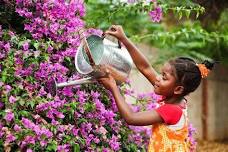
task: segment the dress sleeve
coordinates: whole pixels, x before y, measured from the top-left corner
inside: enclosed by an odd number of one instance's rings
[[[180,119],[182,115],[182,113],[183,113],[181,108],[177,105],[169,104],[165,104],[159,107],[160,108],[155,109],[157,113],[161,116],[165,123],[169,125],[173,125],[177,123]]]

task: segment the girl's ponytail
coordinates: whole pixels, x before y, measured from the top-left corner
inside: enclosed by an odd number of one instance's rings
[[[214,61],[211,62],[207,60],[203,61],[201,64],[197,64],[198,67],[200,71],[202,79],[203,78],[204,78],[208,76],[209,72],[213,69],[214,65],[216,62]]]
[[[204,64],[207,68],[208,69],[212,70],[214,66],[214,65],[216,62],[217,61],[213,61],[211,62],[207,60],[205,60],[201,63]]]

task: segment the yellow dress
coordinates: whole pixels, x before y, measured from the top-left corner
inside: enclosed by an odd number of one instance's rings
[[[175,129],[169,127],[171,126],[164,124],[166,123],[158,124],[154,124],[152,128],[152,134],[150,140],[149,146],[148,148],[148,152],[189,152],[188,135],[188,128],[186,116],[183,111],[183,123],[181,128]]]

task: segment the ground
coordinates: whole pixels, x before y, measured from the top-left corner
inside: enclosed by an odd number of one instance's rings
[[[226,141],[220,142],[204,141],[198,141],[197,151],[195,152],[228,152],[228,140]]]

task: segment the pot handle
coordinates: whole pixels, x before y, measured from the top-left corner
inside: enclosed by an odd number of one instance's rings
[[[84,29],[80,29],[78,32],[80,37],[80,39],[82,39],[83,45],[84,50],[89,60],[89,64],[93,67],[96,65],[94,60],[92,56],[91,50],[90,49],[86,38],[83,32],[84,32]],[[82,38],[81,37],[82,35]]]
[[[121,49],[121,43],[118,39],[118,48]],[[103,33],[102,35],[102,39],[104,39],[106,36],[107,35]],[[113,31],[115,31],[115,29],[113,28],[110,29]]]

